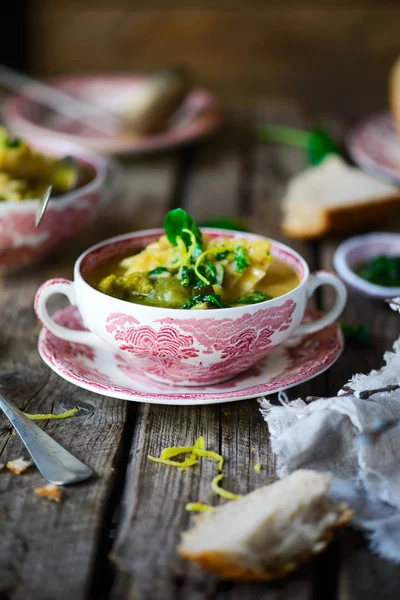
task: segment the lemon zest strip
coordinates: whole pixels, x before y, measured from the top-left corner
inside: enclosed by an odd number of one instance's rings
[[[65,419],[71,417],[77,413],[79,409],[75,407],[75,408],[69,410],[62,413],[56,414],[51,413],[47,414],[37,414],[23,413],[26,417],[33,421],[38,421],[56,419]]]
[[[152,461],[155,462],[161,463],[163,465],[167,465],[170,467],[177,467],[181,468],[185,464],[186,460],[185,462],[181,462],[177,460],[169,460],[166,458],[157,458],[156,456],[152,456],[148,455],[147,458]]]
[[[189,446],[187,447],[170,447],[165,449],[161,452],[160,457],[162,459],[167,459],[181,454],[190,453],[194,451],[195,446]]]
[[[226,490],[225,490],[218,485],[221,480],[225,477],[221,474],[214,477],[214,478],[211,483],[211,487],[214,492],[218,495],[225,499],[230,500],[236,500],[242,497],[241,495],[237,494],[235,494]]]
[[[214,507],[210,505],[204,504],[201,502],[196,502],[192,503],[187,503],[184,508],[188,511],[195,512],[208,512],[214,510]]]
[[[198,268],[206,255],[209,254],[218,254],[218,253],[226,251],[226,248],[221,246],[222,247],[211,248],[202,252],[202,253],[197,259],[194,268],[195,273],[197,277],[201,280],[207,285],[211,285],[209,281],[198,271]]]
[[[194,448],[193,453],[198,456],[211,458],[217,461],[218,461],[218,468],[219,472],[221,472],[223,467],[224,461],[223,457],[220,455],[214,452],[205,450],[195,449]]]

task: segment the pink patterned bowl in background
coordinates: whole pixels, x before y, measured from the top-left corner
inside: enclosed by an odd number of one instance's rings
[[[297,272],[300,282],[298,286],[282,296],[256,304],[224,309],[196,310],[170,309],[134,304],[105,295],[89,285],[86,280],[93,270],[105,262],[137,252],[162,235],[163,229],[143,231],[116,237],[96,245],[82,254],[75,264],[74,281],[55,279],[45,282],[37,292],[35,300],[36,314],[43,325],[57,337],[69,341],[110,349],[122,355],[151,378],[172,384],[199,386],[224,381],[247,369],[293,334],[308,334],[323,328],[335,321],[343,309],[346,299],[346,289],[337,277],[327,272],[319,272],[311,275],[304,259],[290,248],[272,240],[272,254],[286,263]],[[48,313],[46,306],[48,298],[56,293],[66,295],[71,303],[78,307],[88,331],[72,330],[57,324]],[[333,308],[317,321],[300,325],[309,298],[316,288],[326,283],[336,289],[336,301]],[[204,229],[207,234],[216,238],[223,237],[257,239],[261,237],[254,234],[214,229]]]
[[[63,141],[47,140],[41,143],[29,143],[44,154],[63,157],[67,155],[72,156],[92,173],[91,179],[81,186],[60,196],[51,197],[46,211],[39,228],[35,228],[35,219],[40,199],[25,200],[18,202],[0,202],[0,267],[6,270],[20,267],[38,262],[92,221],[98,210],[107,170],[107,163],[104,159],[73,144]]]

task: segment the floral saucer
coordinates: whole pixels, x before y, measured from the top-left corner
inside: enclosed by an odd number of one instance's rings
[[[213,385],[198,387],[173,386],[152,380],[117,353],[59,339],[43,327],[40,335],[38,347],[40,355],[46,364],[61,377],[78,386],[96,393],[121,399],[160,404],[185,405],[201,405],[221,403],[272,394],[304,382],[322,373],[336,361],[343,349],[343,339],[339,325],[336,323],[316,333],[299,338],[290,338],[285,345],[276,349],[250,369],[228,381]],[[85,330],[78,308],[74,306],[68,306],[54,315],[53,319],[64,327]],[[314,320],[320,315],[310,307],[306,312],[304,321]]]
[[[42,106],[21,94],[7,98],[2,107],[2,115],[5,122],[10,129],[21,137],[63,139],[69,140],[103,154],[120,154],[124,153],[135,154],[166,149],[194,142],[214,132],[222,123],[223,118],[220,102],[212,93],[205,89],[199,88],[192,90],[171,120],[166,130],[157,134],[142,136],[129,132],[106,135],[91,128],[90,126],[73,121]],[[51,80],[53,87],[118,114],[130,105],[139,87],[146,77],[132,74],[120,75],[101,75],[95,75],[58,77]]]
[[[400,138],[395,129],[395,125],[390,112],[386,111],[371,116],[357,124],[350,132],[347,138],[347,146],[350,154],[355,163],[360,167],[379,177],[390,180],[396,184],[400,184]]]

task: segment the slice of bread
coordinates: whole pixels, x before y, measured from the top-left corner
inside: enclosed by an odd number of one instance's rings
[[[184,533],[178,550],[179,554],[225,579],[264,581],[283,576],[303,564],[313,555],[323,550],[333,536],[334,530],[351,519],[352,513],[346,505],[329,499],[326,495],[332,476],[309,470],[298,470],[286,478],[259,489],[235,501],[230,502],[198,517],[194,528]]]
[[[389,102],[391,110],[397,133],[400,137],[400,56],[399,56],[393,66],[390,73],[389,80]]]
[[[395,186],[378,179],[354,167],[348,166],[338,155],[330,155],[318,167],[311,167],[294,177],[289,184],[282,205],[283,211],[282,230],[290,237],[304,239],[318,238],[330,232],[338,233],[373,227],[379,222],[400,214],[400,190]]]

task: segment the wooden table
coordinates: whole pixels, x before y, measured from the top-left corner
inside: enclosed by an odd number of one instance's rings
[[[77,600],[84,599],[137,600],[251,600],[339,600],[394,599],[400,596],[400,569],[376,557],[369,551],[362,536],[349,529],[342,531],[334,543],[304,568],[284,580],[263,585],[222,582],[179,559],[175,551],[181,530],[188,528],[191,518],[184,508],[186,502],[198,498],[212,502],[209,484],[215,470],[211,460],[183,472],[147,461],[147,454],[158,455],[165,446],[191,444],[202,433],[208,446],[227,457],[224,486],[243,494],[275,479],[274,457],[270,450],[268,429],[254,400],[204,407],[183,407],[136,404],[96,395],[66,383],[41,362],[37,350],[38,324],[32,307],[35,291],[44,280],[56,276],[72,278],[74,261],[87,246],[114,234],[161,225],[165,211],[181,205],[199,221],[224,216],[248,217],[252,230],[285,241],[301,252],[313,269],[329,268],[337,238],[309,244],[288,241],[279,232],[280,200],[288,179],[308,164],[302,150],[259,144],[243,133],[243,126],[270,118],[293,126],[307,123],[294,106],[259,108],[229,123],[220,134],[197,147],[123,161],[127,177],[118,198],[102,212],[94,228],[80,236],[41,265],[1,279],[0,346],[1,356],[0,391],[26,412],[58,412],[76,406],[80,408],[78,415],[66,421],[48,421],[41,424],[47,432],[95,470],[96,475],[91,481],[66,489],[61,505],[37,497],[32,491],[45,483],[34,467],[19,477],[6,470],[0,472],[0,600]],[[383,304],[351,293],[343,319],[350,324],[364,323],[373,334],[373,346],[358,348],[347,347],[339,361],[326,373],[290,392],[290,397],[335,393],[355,371],[365,372],[382,364],[382,355],[399,335],[399,318]],[[0,415],[0,463],[25,455],[24,448],[5,418]],[[327,308],[332,300],[328,294],[318,298],[321,308]],[[260,474],[252,470],[255,463],[264,465]]]

